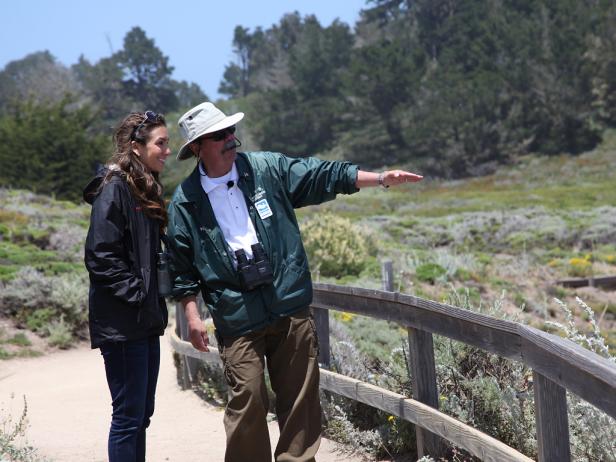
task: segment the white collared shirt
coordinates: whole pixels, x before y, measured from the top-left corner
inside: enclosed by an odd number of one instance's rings
[[[201,185],[204,191],[208,196],[217,221],[228,244],[231,248],[233,257],[237,249],[244,249],[248,257],[252,259],[252,252],[251,245],[259,242],[252,222],[250,218],[244,196],[238,185],[238,173],[235,163],[227,174],[217,178],[209,178],[203,170],[201,163],[199,163]],[[228,187],[227,182],[233,181],[233,187]]]

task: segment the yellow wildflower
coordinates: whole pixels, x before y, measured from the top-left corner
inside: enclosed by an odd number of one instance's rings
[[[343,312],[341,316],[341,320],[344,322],[348,322],[352,321],[355,316],[354,314],[346,312]]]
[[[589,275],[591,271],[592,266],[591,262],[584,258],[571,258],[569,261],[569,266],[570,264],[569,271],[570,275],[575,276],[581,277]]]

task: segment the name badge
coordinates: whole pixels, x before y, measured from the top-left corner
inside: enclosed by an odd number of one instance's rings
[[[261,219],[265,219],[273,215],[273,213],[266,199],[263,199],[256,202],[255,201],[255,206],[257,210]]]

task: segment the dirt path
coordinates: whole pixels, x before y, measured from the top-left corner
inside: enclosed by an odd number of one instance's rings
[[[86,346],[37,358],[0,361],[0,409],[10,410],[14,419],[19,417],[25,394],[28,407],[29,427],[27,433],[28,442],[38,449],[40,455],[57,462],[106,462],[106,440],[111,412],[110,396],[106,385],[103,361],[98,350],[90,350]],[[222,461],[224,457],[225,437],[222,421],[223,415],[222,409],[207,404],[190,391],[182,391],[177,384],[169,341],[166,337],[161,340],[161,367],[158,386],[156,409],[148,434],[148,462]],[[360,461],[362,459],[338,453],[335,443],[324,439],[318,455],[318,462]],[[277,425],[273,421],[270,425],[271,439],[276,442],[278,434]]]

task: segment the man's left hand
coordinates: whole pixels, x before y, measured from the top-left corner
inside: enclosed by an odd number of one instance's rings
[[[417,182],[422,180],[423,176],[411,172],[400,170],[389,170],[391,171],[386,171],[381,174],[382,181],[382,185],[387,187],[402,184],[409,182]]]

